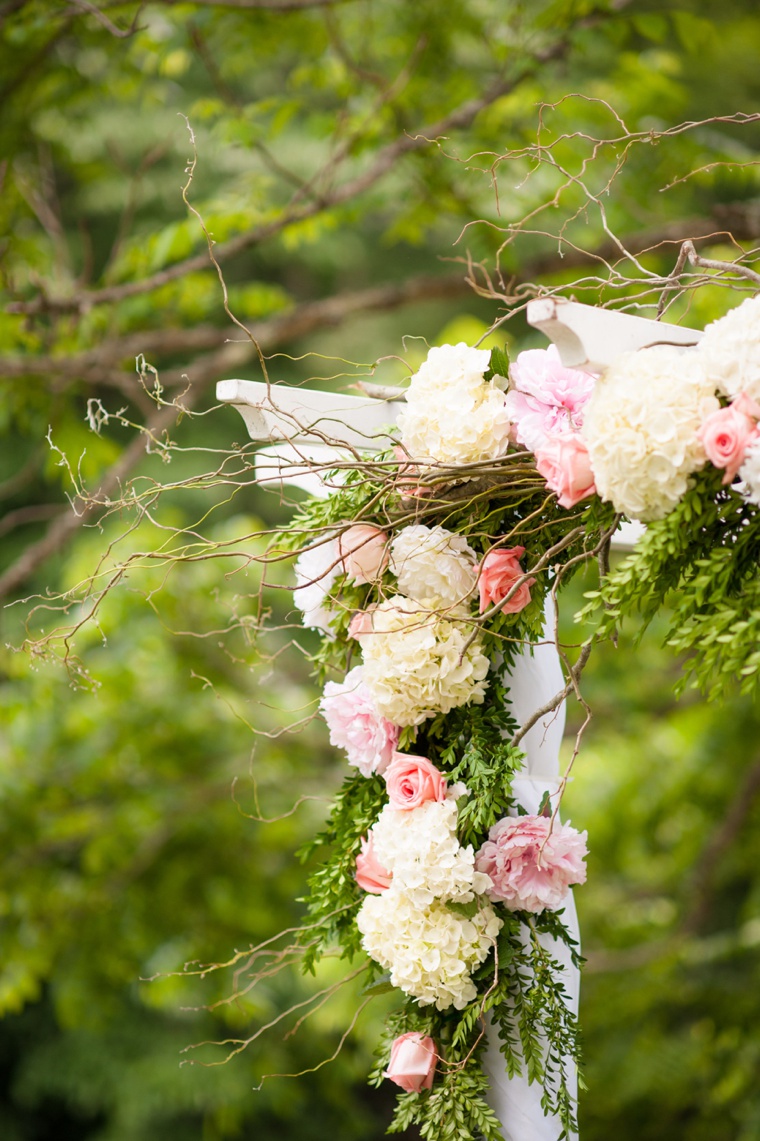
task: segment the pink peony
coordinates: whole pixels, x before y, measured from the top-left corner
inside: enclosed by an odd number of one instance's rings
[[[378,860],[375,854],[372,832],[367,837],[361,839],[361,851],[356,860],[355,878],[360,888],[369,893],[380,894],[389,888],[393,876]]]
[[[446,798],[447,784],[445,778],[427,758],[394,752],[393,757],[384,774],[391,807],[400,810],[408,810],[416,808],[428,801],[442,801]]]
[[[392,1044],[390,1061],[384,1076],[408,1092],[418,1092],[432,1087],[438,1056],[434,1040],[417,1032],[409,1032],[396,1038]]]
[[[492,900],[504,902],[509,909],[537,912],[547,909],[555,910],[563,903],[571,884],[586,882],[586,870],[583,860],[587,853],[586,834],[555,820],[553,828],[550,817],[528,815],[515,818],[503,818],[490,829],[489,838],[476,855],[475,868],[491,877],[494,886],[487,892]]]
[[[724,485],[732,482],[743,462],[747,446],[758,434],[754,419],[744,410],[745,401],[741,393],[735,402],[710,414],[703,423],[698,434],[703,444],[708,458],[715,467],[725,470]]]
[[[399,728],[380,715],[367,688],[362,681],[362,670],[360,666],[350,671],[342,683],[327,682],[320,704],[320,709],[328,726],[330,741],[333,746],[345,749],[348,756],[348,763],[358,768],[364,776],[369,777],[374,772],[383,773],[391,761],[399,739]]]
[[[519,561],[525,550],[522,546],[512,548],[491,550],[485,557],[480,565],[478,582],[480,599],[479,609],[481,614],[492,604],[501,602],[524,573]],[[535,582],[536,578],[530,578],[523,581],[507,603],[501,608],[504,613],[518,613],[527,606],[531,599],[530,588]]]
[[[547,349],[528,350],[519,354],[509,369],[513,388],[506,395],[507,412],[514,425],[514,433],[518,442],[534,452],[543,446],[547,438],[579,429],[583,421],[583,409],[594,388],[595,377],[585,372],[563,366],[556,346],[552,345]]]
[[[338,543],[343,569],[348,579],[360,584],[376,581],[382,574],[388,562],[389,555],[387,534],[379,527],[363,524],[357,524],[347,528],[339,537]]]
[[[535,453],[536,469],[546,479],[548,488],[557,494],[559,504],[566,508],[574,507],[581,500],[594,494],[596,490],[588,450],[585,443],[577,434],[568,433],[548,438]]]

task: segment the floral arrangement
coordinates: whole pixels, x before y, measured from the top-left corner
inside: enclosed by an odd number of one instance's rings
[[[585,881],[586,836],[558,818],[559,801],[546,793],[537,813],[528,814],[512,790],[526,727],[514,723],[509,704],[509,673],[518,652],[544,638],[544,606],[578,567],[595,558],[603,575],[584,612],[604,638],[635,608],[654,614],[672,587],[680,589],[672,642],[680,650],[705,650],[690,666],[700,681],[717,664],[710,684],[722,685],[733,672],[753,684],[760,658],[746,632],[760,625],[757,559],[760,545],[760,300],[756,297],[709,326],[696,350],[662,345],[624,355],[601,377],[563,367],[555,348],[521,352],[510,366],[505,353],[460,345],[435,347],[410,382],[394,448],[375,459],[344,465],[332,495],[306,504],[278,548],[296,550],[294,600],[304,624],[322,635],[312,661],[325,682],[319,707],[332,745],[343,751],[350,770],[324,829],[303,854],[320,858],[311,876],[303,954],[307,969],[336,944],[347,957],[366,955],[367,993],[401,992],[371,1080],[389,1080],[401,1088],[391,1132],[419,1123],[424,1138],[501,1138],[482,1065],[486,1016],[497,1030],[506,1070],[542,1084],[544,1112],[556,1114],[565,1137],[576,1128],[568,1075],[578,1061],[578,1033],[550,938],[578,952],[561,918],[569,890]],[[607,560],[610,539],[623,516],[651,524],[635,552],[610,573]],[[565,657],[567,684],[554,706],[576,687],[586,647],[574,664]],[[715,635],[716,615],[723,606],[722,638]],[[707,577],[716,588],[714,605],[706,597]]]

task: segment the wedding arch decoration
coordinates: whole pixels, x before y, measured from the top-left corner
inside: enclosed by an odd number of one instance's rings
[[[515,355],[464,344],[433,346],[402,392],[367,388],[364,397],[286,390],[234,380],[220,383],[218,397],[240,409],[254,438],[270,441],[257,458],[257,478],[276,485],[291,482],[316,492],[270,545],[269,558],[294,560],[293,602],[304,625],[320,634],[312,665],[324,688],[319,706],[331,744],[345,755],[347,775],[322,831],[303,852],[320,860],[308,883],[307,919],[279,960],[299,958],[307,972],[328,952],[363,961],[365,999],[390,990],[399,995],[370,1080],[394,1082],[401,1090],[390,1133],[417,1123],[424,1138],[556,1140],[576,1134],[578,936],[571,887],[585,881],[586,834],[560,819],[562,797],[585,724],[563,775],[556,764],[564,701],[572,693],[584,704],[578,682],[594,641],[613,636],[621,619],[638,611],[648,620],[673,596],[669,644],[686,655],[685,673],[714,697],[735,681],[748,690],[758,677],[760,510],[760,298],[754,296],[700,332],[550,299],[532,301],[529,319],[559,344]],[[588,595],[583,615],[596,629],[574,654],[560,643],[557,628],[558,595],[574,573],[593,559],[600,568],[599,588]],[[624,520],[647,525],[628,557],[610,570],[609,549]]]

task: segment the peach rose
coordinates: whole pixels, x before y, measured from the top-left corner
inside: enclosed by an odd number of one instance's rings
[[[732,483],[743,461],[746,449],[749,443],[757,434],[757,428],[754,420],[742,409],[746,402],[741,399],[742,393],[736,401],[727,407],[718,409],[706,418],[698,433],[708,458],[715,467],[725,470],[723,484]]]
[[[389,888],[392,878],[392,874],[380,864],[374,852],[373,837],[371,831],[368,836],[361,839],[361,851],[356,860],[355,879],[360,888],[369,893],[380,894]]]
[[[501,602],[524,573],[519,561],[525,550],[522,546],[512,548],[491,550],[485,557],[480,565],[478,582],[480,601],[479,609],[481,614],[492,604]],[[510,599],[502,608],[503,613],[518,613],[531,601],[530,588],[535,582],[536,578],[529,578],[522,582]]]
[[[431,800],[442,801],[446,798],[447,784],[445,778],[427,758],[395,752],[384,774],[391,807],[398,810],[412,810]]]
[[[574,507],[581,500],[595,493],[596,489],[588,451],[585,442],[576,433],[565,433],[547,438],[535,454],[536,469],[547,480],[547,487],[557,494],[559,504],[566,508]]]
[[[396,479],[396,483],[400,493],[405,498],[419,498],[432,494],[433,488],[419,483],[420,465],[410,461],[408,454],[402,446],[398,445],[394,447],[394,456],[399,466]]]
[[[338,545],[343,568],[348,578],[360,584],[376,581],[384,571],[389,557],[387,534],[380,527],[364,524],[357,524],[349,527],[339,536]]]
[[[389,1064],[384,1076],[408,1092],[418,1092],[432,1087],[438,1056],[434,1040],[417,1032],[409,1032],[396,1038],[392,1044]]]

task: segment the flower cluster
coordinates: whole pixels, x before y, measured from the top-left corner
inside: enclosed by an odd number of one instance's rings
[[[390,566],[397,578],[399,593],[417,601],[429,600],[443,606],[454,606],[468,601],[473,594],[477,580],[477,556],[464,538],[440,526],[411,525],[399,531],[391,546]]]
[[[485,958],[502,924],[483,895],[493,886],[489,876],[476,870],[472,846],[462,847],[457,838],[457,798],[465,792],[463,786],[448,788],[444,777],[427,758],[396,753],[385,774],[389,800],[363,843],[356,870],[357,883],[369,892],[358,914],[357,923],[365,951],[390,973],[392,983],[424,1004],[435,1002],[439,1009],[461,1008],[477,994],[469,972]],[[480,896],[479,908],[471,920],[447,907],[448,902],[470,903]]]
[[[645,521],[660,519],[678,503],[689,486],[689,476],[705,464],[708,458],[698,432],[706,418],[720,407],[702,357],[697,353],[668,346],[658,346],[622,355],[604,374],[587,406],[583,430],[599,494],[627,516]]]
[[[760,298],[750,299],[708,327],[697,351],[662,345],[620,356],[597,383],[588,373],[562,367],[556,347],[520,353],[510,369],[511,390],[506,395],[506,408],[513,421],[514,440],[534,451],[536,467],[562,505],[569,508],[595,492],[625,515],[645,521],[662,518],[678,503],[690,485],[691,476],[708,462],[723,471],[726,485],[740,475],[748,498],[760,505],[754,448],[760,415]],[[722,407],[715,390],[731,403]]]
[[[462,847],[457,838],[457,803],[451,796],[442,802],[430,801],[413,811],[395,809],[387,804],[371,831],[375,856],[393,877],[394,890],[400,890],[420,908],[426,907],[435,899],[469,903],[476,894],[482,894],[492,887],[488,875],[475,870],[475,858],[472,846]]]
[[[391,888],[380,895],[369,895],[358,912],[357,925],[363,937],[363,946],[369,955],[390,973],[390,983],[418,1000],[421,1005],[434,1003],[440,1011],[453,1006],[459,1011],[478,995],[470,974],[491,952],[502,923],[489,903],[484,903],[471,919],[451,911],[445,902],[435,900],[421,909],[415,899],[404,891]]]
[[[378,605],[371,614],[372,630],[360,637],[363,656],[363,679],[380,714],[398,726],[417,725],[439,712],[445,713],[468,702],[482,703],[485,696],[489,663],[478,636],[467,646],[471,631],[466,612],[460,612],[458,608],[442,615],[424,601],[417,601],[397,595]]]
[[[310,628],[318,629],[331,638],[335,636],[329,624],[335,615],[334,609],[330,606],[330,591],[342,569],[338,538],[333,538],[301,551],[295,563],[296,587],[293,592],[293,600],[295,605],[302,613],[303,624]]]
[[[710,381],[725,395],[732,398],[744,393],[753,400],[760,402],[760,296],[748,299],[721,318],[708,325],[697,347]]]
[[[470,348],[464,343],[431,348],[426,361],[412,378],[406,394],[406,406],[398,418],[402,444],[407,454],[417,461],[457,465],[497,459],[505,454],[509,445],[510,423],[503,392],[495,378],[485,382],[484,375],[489,368],[490,351]]]

